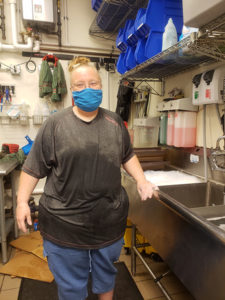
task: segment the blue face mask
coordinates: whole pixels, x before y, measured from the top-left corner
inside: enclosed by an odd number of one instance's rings
[[[102,90],[97,89],[99,90],[88,88],[87,88],[80,91],[72,91],[72,95],[74,100],[75,105],[79,107],[82,110],[87,112],[91,112],[97,109],[100,105],[102,101]]]

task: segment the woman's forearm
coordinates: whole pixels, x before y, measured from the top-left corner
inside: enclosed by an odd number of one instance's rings
[[[19,229],[20,229],[24,232],[28,231],[27,230],[27,228],[26,221],[28,225],[32,225],[31,215],[30,210],[28,203],[28,202],[33,191],[39,180],[36,178],[22,171],[20,176],[19,185],[17,196],[17,203],[16,216]]]
[[[20,176],[18,192],[17,193],[17,204],[22,203],[28,203],[29,200],[31,195],[39,180],[39,179],[36,178],[22,171]]]
[[[145,177],[143,170],[138,159],[136,155],[135,154],[132,158],[125,163],[124,162],[123,166],[127,173],[133,177],[136,181],[137,182],[144,181],[146,180]]]
[[[140,195],[142,200],[146,200],[147,198],[151,198],[153,195],[158,198],[158,191],[157,193],[158,187],[149,181],[145,178],[145,175],[138,159],[136,155],[135,155],[123,165],[124,168],[127,172],[130,175],[136,180],[137,184],[137,189]]]

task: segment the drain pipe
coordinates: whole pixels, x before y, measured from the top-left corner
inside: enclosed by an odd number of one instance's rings
[[[16,16],[16,0],[9,0],[11,16],[12,34],[12,39],[13,45],[3,44],[0,43],[0,52],[1,50],[5,50],[18,51],[16,50],[23,51],[27,51],[31,50],[32,52],[33,43],[33,39],[30,37],[27,38],[27,44],[18,44],[17,35]]]

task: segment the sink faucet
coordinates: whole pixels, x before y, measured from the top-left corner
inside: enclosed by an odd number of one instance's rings
[[[212,169],[225,172],[225,150],[222,150],[220,147],[220,142],[221,140],[225,140],[225,136],[222,136],[218,138],[216,144],[216,148],[211,154],[211,159]]]

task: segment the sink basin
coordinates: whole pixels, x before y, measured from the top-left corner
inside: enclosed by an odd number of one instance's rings
[[[225,230],[225,206],[224,199],[225,201],[224,192],[224,185],[218,185],[211,182],[206,183],[186,184],[168,186],[164,186],[160,187],[160,190],[172,197],[190,209],[191,211],[204,218],[208,221],[219,227],[223,230]]]
[[[195,212],[195,213],[200,215],[210,221],[215,221],[213,220],[225,218],[225,205],[217,205],[215,206],[207,206],[203,207],[191,208],[191,211]],[[215,222],[216,226],[218,222]]]
[[[210,182],[208,183],[204,183],[184,184],[168,186],[161,186],[159,189],[187,207],[190,208],[206,207],[211,206],[224,205],[224,186],[215,184],[215,183]]]

